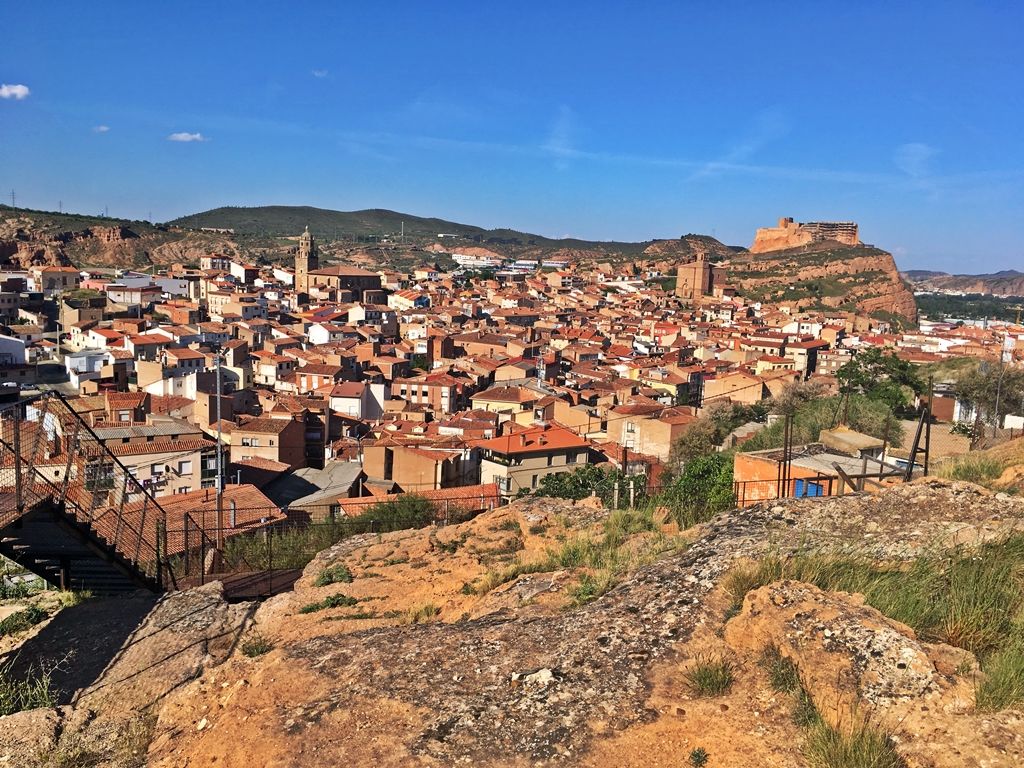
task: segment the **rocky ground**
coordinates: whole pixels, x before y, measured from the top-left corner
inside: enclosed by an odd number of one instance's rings
[[[749,593],[738,614],[724,581],[738,566],[764,556],[808,549],[854,551],[894,561],[955,544],[975,545],[1024,528],[1024,501],[965,484],[933,481],[894,488],[878,496],[775,502],[721,515],[698,529],[680,533],[671,526],[632,535],[619,548],[631,571],[595,601],[580,601],[579,585],[591,568],[551,563],[547,553],[598,532],[607,513],[590,505],[533,498],[454,527],[354,538],[325,551],[308,568],[293,592],[256,606],[227,606],[212,586],[163,599],[94,683],[66,709],[0,718],[0,765],[18,753],[9,733],[30,733],[35,755],[104,736],[109,743],[148,744],[148,766],[183,766],[506,765],[680,766],[688,764],[695,749],[707,752],[710,766],[803,766],[805,733],[791,718],[792,698],[773,689],[759,658],[769,645],[794,662],[823,719],[840,728],[858,713],[886,726],[908,766],[1012,766],[1024,763],[1024,721],[1020,712],[974,713],[971,660],[960,650],[919,642],[911,629],[885,618],[858,598],[796,582],[777,582]],[[727,693],[698,697],[686,677],[699,659],[729,658],[736,678]],[[546,563],[489,590],[488,578],[513,564]],[[309,606],[341,594],[351,599],[310,611]],[[263,640],[265,653],[250,657],[252,639]],[[341,579],[318,587],[326,569]],[[100,764],[130,766],[123,754]]]

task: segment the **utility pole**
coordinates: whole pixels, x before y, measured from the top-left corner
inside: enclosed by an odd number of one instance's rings
[[[10,194],[11,198],[11,204],[12,208],[17,206],[16,205],[16,198],[15,191],[16,190],[12,189]]]
[[[221,382],[222,360],[220,352],[215,355],[216,375],[216,388],[217,450],[216,509],[217,531],[216,538],[218,553],[223,554],[224,541],[223,488],[224,471],[221,414]]]

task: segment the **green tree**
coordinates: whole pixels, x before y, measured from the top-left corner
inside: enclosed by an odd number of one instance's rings
[[[674,516],[681,525],[687,527],[695,522],[705,519],[712,513],[729,509],[734,505],[733,480],[733,452],[715,452],[689,460],[668,486],[663,491],[659,500],[671,508]]]
[[[873,400],[884,402],[895,412],[907,409],[911,403],[911,395],[921,394],[924,390],[924,384],[913,365],[898,358],[895,354],[876,347],[872,347],[857,353],[854,358],[837,371],[841,392],[845,394],[860,393]]]
[[[633,486],[633,502],[637,503],[646,497],[647,477],[642,474],[625,475],[622,471],[609,465],[586,464],[572,472],[562,472],[546,475],[540,479],[538,488],[532,495],[547,497],[577,500],[597,495],[606,507],[614,507],[616,483],[619,488],[619,508],[629,506],[629,487]]]
[[[956,382],[956,391],[959,398],[972,406],[979,422],[997,427],[1000,417],[1008,413],[1024,412],[1024,370],[1001,363],[984,362],[975,369],[967,371],[960,375]]]
[[[793,441],[796,446],[817,441],[822,430],[835,427],[841,414],[845,416],[847,425],[854,430],[885,440],[894,447],[902,446],[904,435],[902,425],[893,415],[888,405],[882,401],[870,399],[864,395],[852,394],[847,401],[837,396],[806,401],[798,406],[793,413]],[[745,452],[782,447],[784,440],[784,422],[780,419],[759,432],[739,447],[738,451]]]
[[[678,474],[688,461],[715,452],[728,434],[738,427],[751,421],[763,421],[768,411],[768,404],[760,403],[751,406],[725,401],[709,401],[702,416],[687,427],[683,434],[672,447],[669,460],[669,467],[674,474]]]

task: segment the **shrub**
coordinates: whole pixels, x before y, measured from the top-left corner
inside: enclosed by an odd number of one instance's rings
[[[260,632],[254,631],[247,636],[243,641],[241,645],[241,650],[244,655],[248,657],[257,657],[266,654],[274,648],[273,642]]]
[[[348,607],[357,604],[358,600],[352,597],[340,593],[328,597],[320,601],[307,604],[300,608],[299,613],[306,614],[315,612],[326,609],[344,607]]]
[[[702,768],[707,765],[709,758],[708,752],[702,747],[694,748],[690,753],[689,758],[690,765],[694,768]]]
[[[720,695],[726,692],[731,688],[734,678],[734,667],[732,663],[721,658],[703,657],[698,656],[694,663],[686,672],[684,676],[690,688],[694,695],[703,697]]]
[[[376,504],[351,520],[358,522],[372,522],[374,530],[383,532],[425,527],[435,520],[435,507],[424,497],[414,494],[402,494],[397,499]]]
[[[336,564],[323,569],[313,584],[317,587],[322,587],[337,583],[350,583],[353,577],[348,568],[343,564]]]
[[[15,612],[0,622],[0,637],[16,634],[24,631],[41,622],[47,618],[47,613],[41,609],[35,606],[31,606],[23,610]]]

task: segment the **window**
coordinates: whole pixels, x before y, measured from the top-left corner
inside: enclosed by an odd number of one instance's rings
[[[177,494],[185,494],[191,491],[191,486],[183,486],[176,489],[175,492]]]
[[[192,474],[192,460],[183,460],[178,462],[178,473],[181,475]]]
[[[150,471],[151,475],[159,475],[163,473],[164,465],[162,464],[155,463],[151,464]]]
[[[550,453],[547,457],[547,466],[549,467],[553,466],[553,462],[554,456]]]
[[[629,433],[634,433],[635,431],[635,427],[634,423],[630,422],[627,422],[625,426],[626,426],[626,432]]]
[[[531,488],[536,489],[538,484],[538,475],[534,474],[533,476],[532,474],[531,484]]]

